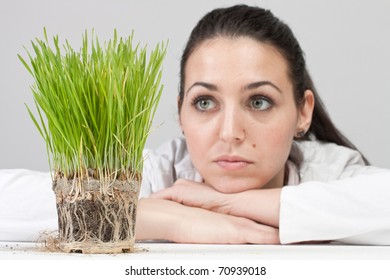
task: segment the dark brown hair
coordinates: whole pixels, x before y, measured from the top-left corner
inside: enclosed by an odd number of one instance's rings
[[[206,40],[212,39],[218,37],[229,37],[233,38],[244,37],[249,37],[263,43],[271,45],[278,50],[288,63],[290,79],[293,85],[294,93],[294,98],[297,106],[301,106],[305,103],[304,94],[305,90],[310,90],[314,93],[315,103],[311,126],[304,137],[296,140],[309,140],[313,138],[321,141],[333,143],[357,150],[355,146],[337,129],[331,120],[315,88],[307,69],[303,51],[289,26],[273,15],[270,11],[257,7],[252,7],[244,5],[237,5],[232,7],[216,9],[206,14],[198,23],[192,31],[186,46],[182,55],[180,74],[179,100],[178,104],[180,112],[184,96],[185,67],[189,57],[198,46]],[[295,163],[299,166],[301,160],[294,159]],[[369,162],[364,158],[365,164]]]

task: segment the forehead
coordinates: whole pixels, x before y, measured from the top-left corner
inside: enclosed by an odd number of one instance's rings
[[[189,57],[185,69],[186,74],[185,83],[192,79],[205,79],[209,80],[225,78],[226,80],[239,78],[276,80],[281,83],[289,81],[288,69],[288,65],[285,59],[276,48],[268,44],[260,42],[248,37],[239,37],[235,38],[225,37],[217,37],[203,42],[195,49]]]

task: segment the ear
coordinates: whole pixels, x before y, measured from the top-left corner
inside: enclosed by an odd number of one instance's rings
[[[308,131],[310,127],[312,121],[312,117],[315,103],[315,99],[314,94],[311,90],[306,90],[304,94],[304,101],[303,105],[298,108],[298,113],[299,115],[297,127],[297,131]]]

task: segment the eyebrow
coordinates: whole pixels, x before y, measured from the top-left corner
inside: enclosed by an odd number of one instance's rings
[[[269,81],[260,81],[252,83],[251,83],[246,86],[245,87],[246,90],[250,90],[255,89],[262,86],[267,86],[267,85],[272,87],[278,91],[280,93],[282,93],[281,89],[278,87],[273,83]]]
[[[248,84],[243,88],[246,90],[252,90],[258,88],[262,86],[270,86],[277,90],[280,93],[282,93],[281,89],[278,87],[273,83],[269,81],[259,81]],[[216,85],[204,82],[195,82],[195,83],[191,85],[191,87],[187,90],[186,94],[193,88],[197,86],[200,86],[205,88],[211,91],[217,91],[218,89],[218,87]]]
[[[186,93],[187,95],[189,91],[193,88],[197,86],[200,86],[205,88],[211,91],[217,91],[218,89],[219,88],[215,85],[209,83],[203,82],[195,82],[195,83],[191,85],[191,86],[187,91]]]

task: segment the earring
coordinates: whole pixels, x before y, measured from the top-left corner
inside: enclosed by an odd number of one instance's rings
[[[297,134],[296,137],[299,138],[303,138],[305,136],[306,132],[304,129],[300,129]]]

